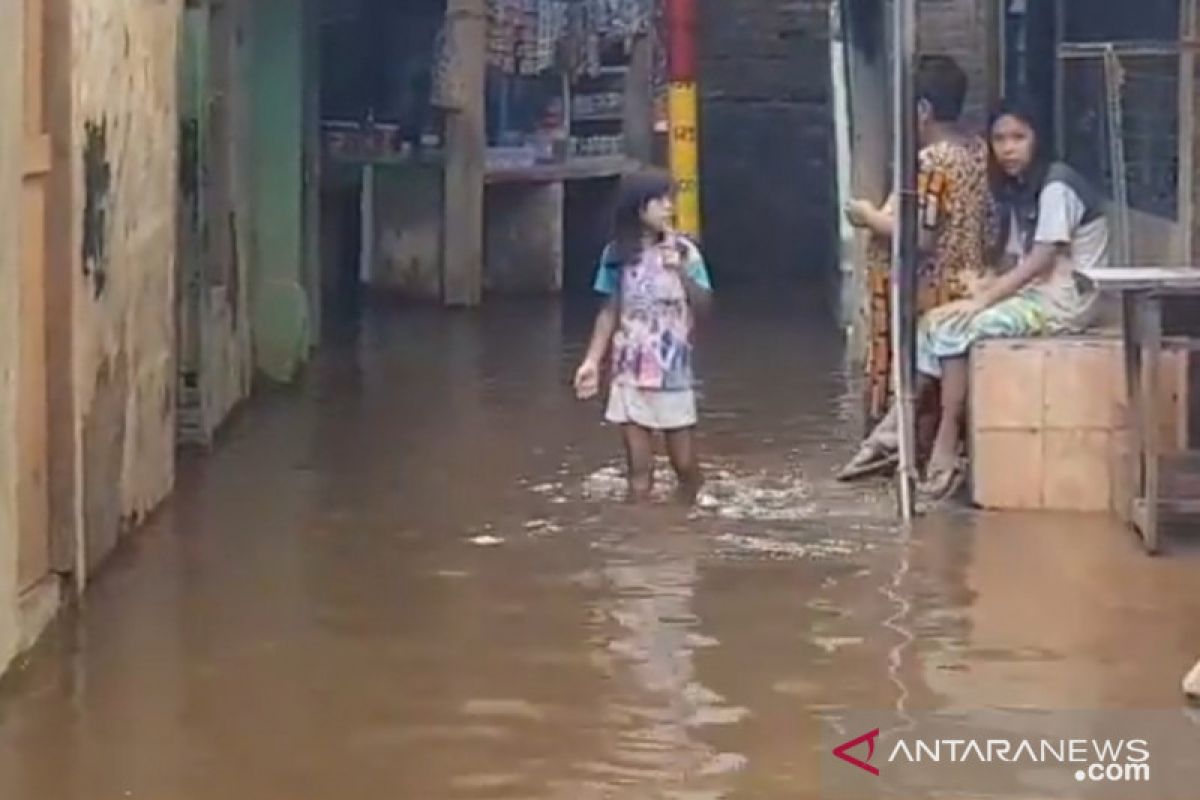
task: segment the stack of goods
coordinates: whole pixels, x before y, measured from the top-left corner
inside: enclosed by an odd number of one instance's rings
[[[583,137],[572,137],[570,141],[569,150],[570,155],[580,157],[604,157],[619,156],[625,152],[625,140],[623,134],[615,135],[595,135]]]
[[[594,31],[601,37],[609,40],[620,39],[627,41],[648,32],[653,13],[653,3],[649,0],[584,0],[590,7]]]
[[[627,42],[651,31],[655,5],[654,0],[489,0],[488,63],[509,74],[535,75],[556,67],[569,74],[595,74],[600,69],[600,53],[604,44],[615,41]]]
[[[513,74],[517,71],[516,54],[516,46],[520,25],[523,18],[524,0],[489,0],[488,7],[489,16],[488,20],[487,57],[490,65],[508,74]]]
[[[623,110],[623,93],[610,91],[596,93],[576,95],[573,99],[572,106],[572,113],[576,120],[599,119],[619,119]]]

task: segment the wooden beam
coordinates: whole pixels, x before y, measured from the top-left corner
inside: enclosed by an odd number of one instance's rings
[[[443,301],[448,306],[476,306],[482,301],[484,242],[484,185],[486,166],[485,94],[486,59],[486,0],[447,0],[446,41],[450,56],[449,79],[455,99],[446,117],[444,196]]]

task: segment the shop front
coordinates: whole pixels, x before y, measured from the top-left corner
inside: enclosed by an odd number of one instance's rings
[[[465,295],[468,304],[481,293],[558,292],[572,247],[584,239],[579,252],[601,244],[607,201],[620,176],[651,160],[655,111],[653,23],[650,0],[491,0],[474,4],[430,2],[389,9],[364,0],[354,14],[343,13],[327,27],[324,138],[331,198],[342,240],[361,243],[332,251],[341,280],[417,300],[453,303]],[[368,54],[356,55],[357,69],[328,67],[355,32]],[[397,31],[373,48],[368,33],[381,28]],[[474,196],[481,202],[482,220],[472,225]],[[477,252],[481,265],[461,265]],[[373,72],[370,82],[352,78]]]

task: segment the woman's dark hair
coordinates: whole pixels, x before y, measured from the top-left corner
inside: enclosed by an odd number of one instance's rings
[[[651,201],[673,195],[674,183],[667,172],[660,170],[645,170],[627,175],[622,178],[614,212],[613,239],[616,259],[622,264],[635,260],[641,254],[644,229],[642,219],[642,213]]]
[[[1044,131],[1046,130],[1036,106],[1025,98],[1010,98],[1000,102],[990,115],[988,126],[988,166],[990,187],[1000,215],[997,240],[993,244],[991,256],[998,257],[1003,254],[1009,238],[1011,222],[1015,216],[1024,232],[1036,224],[1039,197],[1050,169],[1052,161]],[[997,122],[1004,117],[1013,117],[1029,127],[1033,135],[1033,151],[1030,166],[1019,176],[1008,175],[998,163],[991,141],[991,135]]]

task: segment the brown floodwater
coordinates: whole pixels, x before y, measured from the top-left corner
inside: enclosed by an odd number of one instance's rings
[[[641,509],[623,505],[617,437],[599,423],[600,407],[575,403],[567,386],[590,322],[578,308],[542,301],[495,303],[478,315],[397,309],[369,314],[359,329],[334,336],[300,387],[263,394],[238,416],[214,455],[184,464],[175,498],[113,558],[86,597],[8,677],[0,690],[0,798],[7,800],[282,800],[562,798],[815,798],[821,796],[821,724],[857,708],[895,716],[921,709],[969,709],[997,705],[1055,708],[1177,708],[1179,678],[1200,652],[1200,581],[1192,555],[1146,559],[1129,533],[1104,518],[946,513],[905,532],[896,526],[887,486],[840,487],[829,478],[857,431],[837,329],[802,296],[724,302],[701,338],[703,449],[710,482],[704,506],[691,512],[664,502]]]

